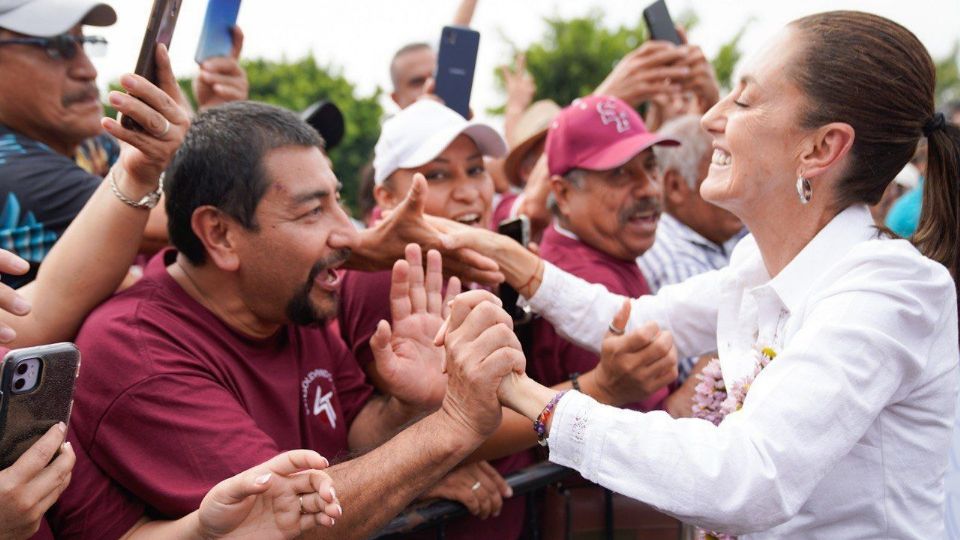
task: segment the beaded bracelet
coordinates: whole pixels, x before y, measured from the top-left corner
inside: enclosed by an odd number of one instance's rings
[[[558,392],[545,407],[534,423],[534,430],[537,434],[538,442],[541,446],[547,446],[547,435],[546,430],[547,424],[552,413],[557,404],[567,391]]]

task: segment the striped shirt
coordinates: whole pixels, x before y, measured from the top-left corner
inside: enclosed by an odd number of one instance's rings
[[[654,245],[636,260],[653,294],[663,286],[679,283],[701,273],[722,268],[728,265],[730,255],[735,245],[744,234],[738,234],[722,245],[717,245],[667,213],[662,213],[658,225]],[[696,363],[697,357],[681,359],[679,363],[679,381],[685,380]]]

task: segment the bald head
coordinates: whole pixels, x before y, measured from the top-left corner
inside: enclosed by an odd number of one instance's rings
[[[423,92],[423,88],[428,78],[433,76],[436,66],[436,55],[432,48],[427,43],[413,43],[404,46],[395,53],[390,65],[390,73],[393,86],[391,97],[398,106],[402,109],[413,103]]]

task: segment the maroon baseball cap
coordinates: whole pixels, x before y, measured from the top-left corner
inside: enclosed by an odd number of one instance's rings
[[[649,132],[637,112],[623,101],[615,97],[599,95],[592,95],[576,100],[560,112],[552,123],[548,131],[545,150],[550,175],[563,175],[575,168],[591,170],[607,170],[621,166],[640,153],[654,145],[661,144],[674,146],[681,144],[677,140]]]

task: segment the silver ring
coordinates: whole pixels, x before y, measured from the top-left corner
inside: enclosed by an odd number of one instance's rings
[[[472,485],[471,489],[472,491],[476,491],[480,489],[481,485],[481,483],[480,481],[476,481],[475,484]]]
[[[301,494],[299,497],[299,500],[300,514],[304,514],[305,513],[303,505],[303,497]]]
[[[165,126],[163,130],[158,136],[158,138],[162,138],[166,136],[169,132],[171,128],[171,123],[168,119],[164,118],[165,124]]]
[[[620,336],[624,335],[625,333],[625,329],[620,329],[615,327],[612,322],[608,325],[608,328],[609,332],[615,335]]]

